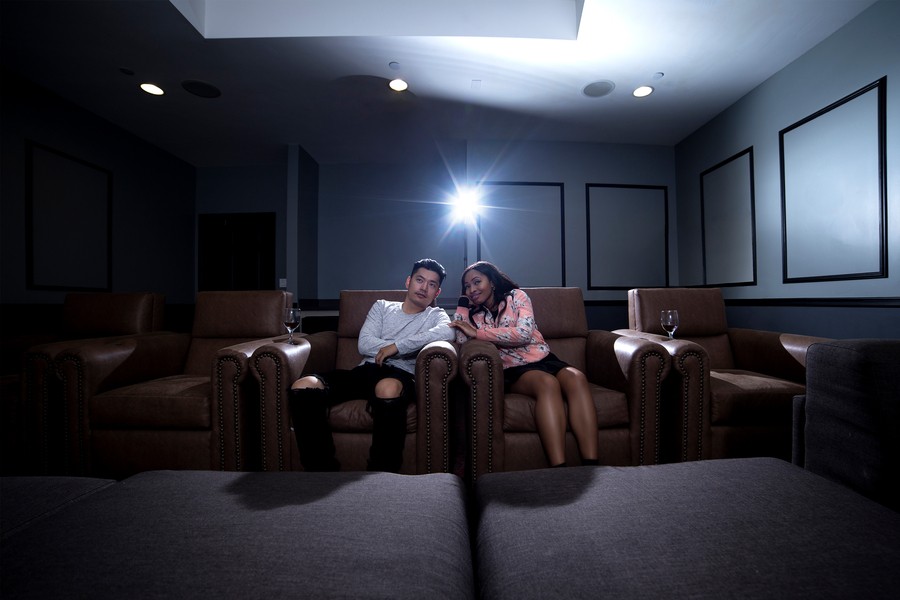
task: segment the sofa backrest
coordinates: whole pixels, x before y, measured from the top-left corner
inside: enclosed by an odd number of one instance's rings
[[[533,287],[523,289],[532,302],[537,327],[554,353],[560,358],[580,370],[585,371],[586,352],[585,352],[588,330],[582,290],[576,287]]]
[[[68,293],[64,301],[63,308],[63,328],[66,338],[82,338],[99,337],[145,333],[162,330],[163,325],[165,296],[159,293]]]
[[[242,342],[288,334],[282,322],[284,309],[292,305],[292,293],[279,290],[261,290],[257,291],[214,291],[200,292],[197,297],[192,332],[192,337],[185,367],[186,374],[209,375],[216,353],[219,349]]]
[[[372,306],[377,300],[402,301],[406,295],[406,290],[344,290],[340,292],[338,326],[337,355],[335,359],[335,369],[350,369],[362,362],[362,357],[358,351],[358,340],[360,331]]]
[[[728,335],[728,329],[723,298],[719,288],[640,288],[628,290],[628,304],[629,328],[654,334],[667,335],[660,324],[660,312],[666,309],[676,309],[679,314],[679,324],[674,337],[696,342],[708,352],[711,369],[727,369],[734,368],[735,363]]]
[[[900,339],[859,339],[822,342],[810,345],[806,358],[807,375],[805,405],[805,421],[794,425],[804,428],[795,434],[803,444],[804,468],[840,483],[900,512],[900,369]]]

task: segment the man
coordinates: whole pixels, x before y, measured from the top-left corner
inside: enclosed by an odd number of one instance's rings
[[[399,472],[405,439],[407,405],[415,396],[414,374],[417,354],[427,344],[438,340],[451,341],[455,337],[445,310],[431,306],[439,294],[446,272],[443,266],[433,259],[422,259],[415,263],[405,285],[407,293],[403,302],[379,300],[374,303],[359,334],[358,349],[364,360],[355,368],[305,376],[292,383],[290,408],[301,461],[307,471],[339,470],[332,435],[326,419],[330,405],[354,398],[368,398],[367,408],[373,419],[373,434],[368,463],[368,470]]]

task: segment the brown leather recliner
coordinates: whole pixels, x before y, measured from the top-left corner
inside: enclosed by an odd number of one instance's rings
[[[65,389],[72,472],[119,478],[150,469],[211,469],[240,470],[253,467],[256,444],[245,444],[247,404],[255,405],[257,385],[247,385],[248,361],[256,347],[286,338],[282,320],[284,307],[291,305],[292,294],[282,291],[199,292],[191,334],[163,332],[83,345],[66,350],[56,358]]]
[[[22,355],[22,385],[24,405],[28,410],[25,440],[28,450],[29,471],[40,473],[62,473],[66,471],[65,432],[66,415],[61,382],[55,367],[57,355],[69,348],[87,343],[162,330],[164,314],[164,295],[157,293],[69,293],[64,300],[62,324],[56,340],[32,346]]]
[[[369,310],[377,299],[400,301],[407,295],[405,290],[353,290],[340,292],[338,330],[311,334],[299,340],[297,345],[272,344],[258,348],[251,359],[251,368],[259,382],[260,408],[259,420],[262,470],[273,471],[302,470],[290,418],[288,395],[292,383],[302,375],[327,372],[336,369],[351,369],[362,361],[358,348],[358,336]],[[452,467],[450,453],[449,386],[457,371],[457,352],[450,342],[432,342],[418,353],[416,369],[416,400],[407,407],[407,432],[401,472],[408,474],[449,472]],[[372,436],[373,421],[366,409],[367,400],[362,398],[339,403],[331,408],[329,418],[338,460],[343,471],[366,471]]]
[[[606,465],[640,465],[658,463],[658,432],[662,383],[670,368],[670,356],[660,345],[647,340],[625,337],[606,331],[588,330],[581,288],[523,288],[532,300],[536,323],[552,351],[560,358],[585,373],[590,383],[598,418],[599,462]],[[467,408],[471,425],[469,443],[472,479],[487,473],[549,467],[534,419],[535,399],[521,394],[504,394],[502,366],[496,346],[488,342],[472,339],[460,345],[460,377],[467,386]],[[571,465],[581,464],[574,436],[567,432],[566,461]]]
[[[629,329],[617,332],[652,339],[661,343],[673,356],[673,378],[666,384],[675,410],[666,423],[664,436],[669,439],[666,458],[674,461],[757,456],[771,456],[791,460],[792,398],[804,393],[806,351],[811,344],[826,340],[818,337],[728,327],[721,290],[717,288],[643,288],[628,291]],[[680,321],[673,340],[669,341],[660,324],[660,312],[665,309],[678,309]]]

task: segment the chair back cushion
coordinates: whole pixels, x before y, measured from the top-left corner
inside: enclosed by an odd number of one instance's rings
[[[522,289],[532,301],[536,325],[553,352],[560,358],[580,370],[585,371],[585,351],[588,330],[582,290],[576,287],[535,287]]]
[[[676,338],[692,340],[704,347],[710,357],[710,367],[714,369],[733,369],[735,365],[728,334],[728,329],[724,303],[720,288],[641,288],[629,290],[628,299],[629,328],[654,334],[667,335],[660,324],[660,314],[663,309],[678,309],[680,323],[675,334]]]
[[[192,339],[185,369],[186,374],[209,375],[216,352],[221,348],[246,341],[277,336],[287,333],[283,323],[283,310],[291,305],[292,293],[281,290],[260,290],[256,291],[216,291],[200,292],[197,297],[192,333]]]
[[[163,324],[165,295],[157,293],[68,293],[63,304],[63,328],[67,337],[73,338],[99,337],[145,333],[162,330]]]
[[[360,331],[372,306],[377,300],[402,301],[406,295],[406,290],[344,290],[340,292],[339,310],[337,355],[335,359],[335,369],[350,369],[362,362],[362,357],[358,351],[358,340]]]

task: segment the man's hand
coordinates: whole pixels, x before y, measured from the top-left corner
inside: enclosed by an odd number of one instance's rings
[[[390,344],[390,345],[382,347],[378,352],[375,357],[375,363],[380,366],[381,366],[386,359],[399,353],[395,343]]]

